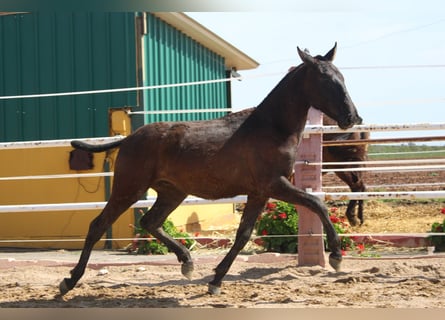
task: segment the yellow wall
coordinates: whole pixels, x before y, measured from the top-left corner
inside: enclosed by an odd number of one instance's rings
[[[19,204],[38,204],[101,201],[105,200],[104,177],[90,178],[50,179],[7,181],[0,181],[0,204],[4,205]],[[80,211],[33,212],[15,213],[0,213],[0,240],[10,239],[14,240],[21,239],[35,240],[50,239],[81,239],[85,237],[90,221],[99,214],[100,210],[84,210]],[[70,147],[55,147],[53,148],[23,149],[0,150],[0,156],[1,162],[8,165],[1,166],[0,173],[1,177],[77,173],[69,169],[68,163]],[[83,242],[26,242],[24,243],[3,243],[2,246],[39,247],[44,248],[52,247],[71,248],[78,248]],[[94,154],[94,169],[83,172],[102,172],[105,154]],[[128,226],[133,213],[124,215],[119,223],[125,222]],[[130,236],[129,231],[126,236]]]
[[[99,214],[101,210],[75,210],[73,211],[6,213],[0,213],[0,240],[34,240],[30,242],[22,242],[0,243],[1,247],[24,247],[76,249],[83,247],[83,241],[62,242],[52,241],[37,242],[37,240],[68,239],[84,239],[88,230],[91,220]],[[106,194],[104,181],[105,177],[92,177],[90,178],[51,179],[8,181],[0,181],[0,205],[25,204],[39,204],[105,201]],[[0,150],[0,177],[77,173],[69,168],[69,153],[72,147],[53,147],[51,148],[16,149],[6,149]],[[192,233],[199,232],[203,233],[230,229],[240,221],[231,204],[219,204],[215,205],[203,205],[181,206],[171,214],[170,218],[178,228]],[[112,227],[112,237],[116,239],[121,238],[129,238],[133,237],[133,230],[128,226],[135,223],[134,210],[129,208]],[[128,134],[130,130],[130,119],[124,110],[118,110],[110,114],[111,134]],[[94,169],[81,172],[103,172],[105,153],[95,153],[94,158]],[[129,244],[129,240],[113,241],[113,248],[121,248]],[[100,242],[95,248],[102,248],[105,242]],[[115,158],[117,152],[113,152],[110,157]]]
[[[169,218],[179,230],[185,231],[194,234],[197,232],[201,235],[210,234],[214,232],[223,232],[234,229],[238,224],[241,216],[235,212],[234,204],[206,204],[204,205],[182,205],[172,212]],[[155,190],[150,189],[148,193],[149,196],[155,196],[156,194]]]

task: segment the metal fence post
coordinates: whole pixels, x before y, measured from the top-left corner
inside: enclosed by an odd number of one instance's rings
[[[318,265],[325,267],[324,243],[322,236],[310,236],[310,234],[319,235],[323,234],[323,229],[320,219],[312,212],[308,209],[302,206],[297,206],[297,210],[299,215],[298,242],[298,265],[303,266],[311,266]],[[322,134],[311,134],[303,137],[297,152],[294,180],[297,187],[309,192],[320,192],[322,185],[321,165],[305,165],[302,161],[321,163],[322,159]],[[310,107],[307,123],[311,125],[322,125],[322,112]]]

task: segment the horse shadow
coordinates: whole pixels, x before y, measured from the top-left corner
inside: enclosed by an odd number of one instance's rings
[[[226,280],[226,286],[229,287],[231,282],[242,282],[249,283],[256,280],[276,274],[289,267],[250,267],[252,268],[247,268],[238,274],[232,274],[228,273],[225,278]],[[192,300],[199,299],[206,296],[213,296],[205,289],[209,282],[213,280],[214,275],[208,275],[203,277],[195,279],[190,280],[186,279],[179,279],[163,281],[155,283],[145,284],[150,287],[175,286],[193,285],[200,286],[204,286],[202,293],[200,293],[187,297],[188,300]],[[287,277],[282,277],[279,276],[266,280],[266,282],[270,282],[279,279],[285,281]],[[220,307],[217,305],[211,305],[214,307]],[[143,286],[140,282],[138,285]]]
[[[63,299],[56,296],[52,299],[42,299],[34,298],[8,302],[0,302],[0,308],[93,308],[91,307],[100,308],[122,308],[133,307],[156,308],[168,308],[181,307],[181,306],[177,298],[171,297],[163,298],[155,297],[157,298],[149,297],[111,297],[107,298],[101,297],[99,300],[97,295],[85,295],[81,296],[77,296],[67,299],[68,298]]]

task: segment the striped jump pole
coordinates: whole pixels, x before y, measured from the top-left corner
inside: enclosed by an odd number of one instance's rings
[[[305,161],[321,164],[322,160],[322,133],[304,135],[298,148],[296,163],[294,169],[294,182],[297,187],[309,192],[321,192],[322,184],[321,165],[314,165],[309,166],[304,164]],[[299,215],[298,240],[298,266],[311,266],[318,265],[325,267],[325,259],[323,238],[319,236],[323,231],[321,222],[317,215],[308,209],[302,206],[297,206],[297,210]],[[322,125],[322,113],[314,108],[310,108],[308,115],[308,124],[313,125]],[[310,236],[312,234],[317,236]]]

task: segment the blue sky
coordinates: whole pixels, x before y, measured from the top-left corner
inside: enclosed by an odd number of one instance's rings
[[[321,1],[315,5],[307,4],[300,10],[280,10],[248,12],[187,12],[188,15],[259,62],[260,66],[254,70],[240,72],[247,78],[240,82],[233,82],[233,107],[237,110],[258,105],[283,76],[289,67],[300,63],[295,47],[308,48],[312,54],[325,54],[337,40],[338,46],[337,55],[334,62],[344,74],[349,92],[366,123],[400,123],[445,122],[445,4],[444,0],[406,1],[395,0],[387,1],[379,0],[356,4],[357,1]],[[444,135],[437,132],[408,132],[394,134],[398,136]],[[249,76],[262,75],[271,73],[278,73],[273,76],[248,79]],[[389,135],[382,133],[373,133],[376,138]]]

